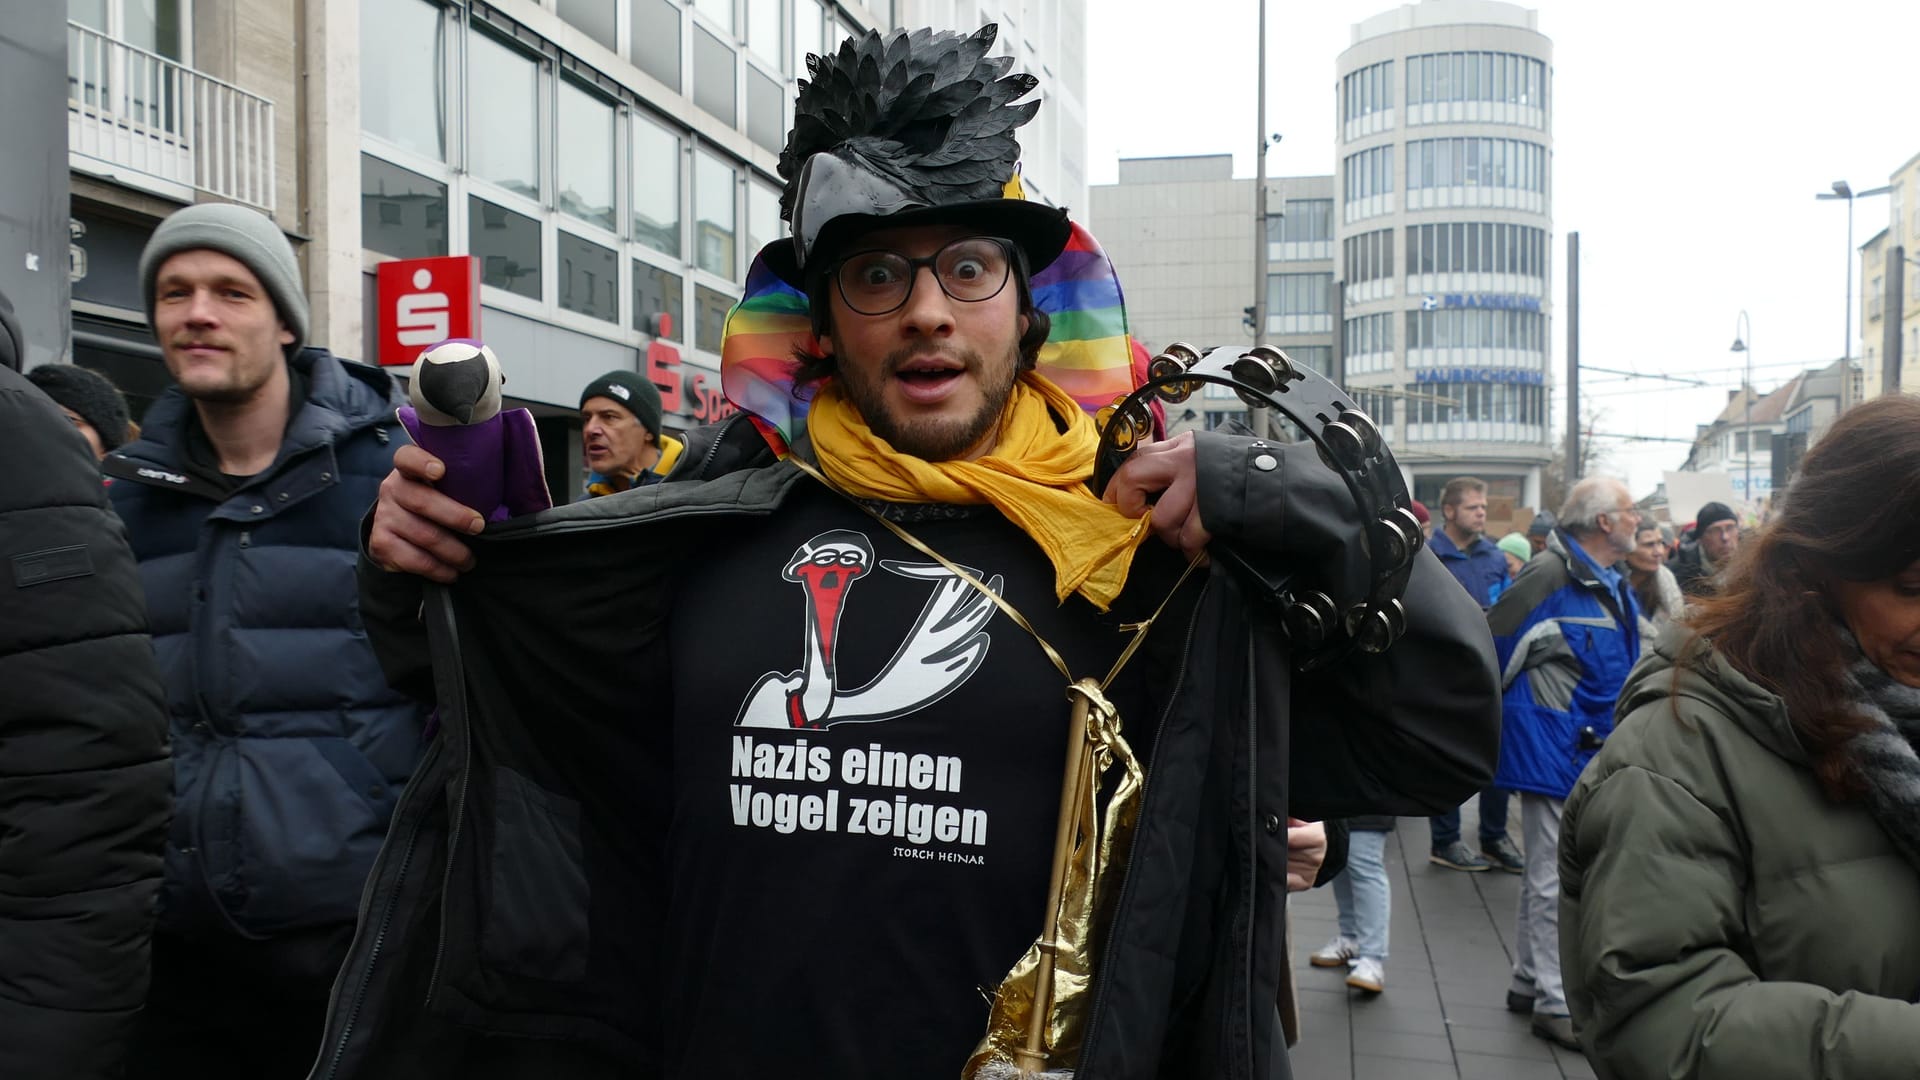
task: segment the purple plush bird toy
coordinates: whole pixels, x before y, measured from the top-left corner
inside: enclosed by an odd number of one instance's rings
[[[467,339],[448,339],[423,352],[414,365],[409,394],[412,405],[399,407],[397,415],[414,442],[442,461],[447,470],[435,487],[493,522],[546,509],[553,504],[544,480],[543,459],[532,414],[524,408],[502,410],[503,374],[495,354],[482,342]]]

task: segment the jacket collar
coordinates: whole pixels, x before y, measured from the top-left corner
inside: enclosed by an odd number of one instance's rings
[[[276,459],[260,476],[269,478],[292,459],[318,447],[330,445],[353,431],[393,420],[395,409],[404,402],[389,374],[377,368],[341,360],[320,347],[306,347],[287,362],[307,378],[307,400],[291,418]],[[189,479],[175,480],[186,475],[184,441],[194,403],[174,385],[148,410],[139,440],[118,449],[108,456],[109,474],[181,490],[191,490],[198,486]]]
[[[1446,532],[1444,527],[1435,529],[1427,544],[1438,558],[1459,558],[1470,559],[1491,552],[1498,553],[1498,549],[1484,535],[1476,536],[1464,549],[1456,544]]]
[[[1682,668],[1678,661],[1694,634],[1690,627],[1674,623],[1661,632],[1621,689],[1618,715],[1624,716],[1631,710],[1649,702],[1675,698],[1693,698],[1731,718],[1767,749],[1788,762],[1810,767],[1810,761],[1793,728],[1782,699],[1747,678],[1725,661],[1718,652],[1707,645]]]

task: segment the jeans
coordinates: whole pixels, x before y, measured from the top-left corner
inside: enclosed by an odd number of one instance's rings
[[[1388,954],[1388,935],[1390,908],[1390,889],[1384,862],[1384,852],[1389,833],[1357,830],[1350,833],[1347,866],[1332,882],[1338,910],[1338,925],[1341,936],[1356,941],[1359,956],[1384,961]]]
[[[1508,836],[1508,808],[1510,791],[1489,787],[1481,792],[1479,798],[1479,836],[1483,847]],[[1461,814],[1457,808],[1447,813],[1430,818],[1431,848],[1438,853],[1461,838]]]
[[[1535,1014],[1567,1015],[1569,1011],[1562,978],[1558,922],[1560,891],[1557,860],[1564,801],[1522,792],[1521,807],[1525,868],[1517,912],[1516,953],[1512,989],[1535,997]]]

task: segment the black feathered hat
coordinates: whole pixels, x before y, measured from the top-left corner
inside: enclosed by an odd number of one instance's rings
[[[988,55],[999,29],[990,23],[971,35],[926,29],[873,32],[845,40],[832,54],[808,57],[809,79],[800,81],[793,127],[778,164],[786,185],[779,205],[793,235],[765,247],[760,255],[770,268],[796,287],[831,260],[849,238],[878,226],[961,224],[1012,240],[1023,252],[1029,272],[1036,272],[1055,260],[1070,238],[1066,211],[1004,195],[1021,153],[1013,130],[1031,119],[1041,103],[1012,104],[1038,84],[1031,74],[1007,74],[1013,58]]]

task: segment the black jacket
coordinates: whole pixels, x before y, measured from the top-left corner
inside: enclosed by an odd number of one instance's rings
[[[671,482],[506,522],[477,541],[477,568],[423,609],[437,623],[429,654],[418,581],[362,565],[363,612],[391,676],[417,692],[436,692],[443,726],[401,808],[366,895],[358,937],[339,978],[315,1079],[453,1075],[484,1064],[488,1075],[656,1076],[650,1018],[661,993],[647,933],[662,909],[660,806],[647,793],[669,790],[667,725],[635,723],[645,701],[671,685],[664,648],[675,562],[691,554],[707,527],[749,528],[806,478],[772,457],[746,422],[696,432]],[[1422,554],[1406,595],[1410,632],[1384,656],[1357,656],[1310,676],[1293,673],[1276,611],[1255,604],[1225,569],[1187,585],[1141,653],[1159,722],[1130,872],[1115,910],[1079,1074],[1085,1080],[1162,1076],[1287,1077],[1275,1000],[1285,971],[1286,814],[1325,819],[1376,811],[1423,816],[1455,805],[1491,777],[1500,719],[1491,641],[1480,610],[1431,555]],[[1217,536],[1326,575],[1365,574],[1350,496],[1309,445],[1276,448],[1203,434],[1199,443],[1201,512]],[[1277,452],[1283,467],[1261,472],[1247,462]],[[582,955],[567,979],[539,977]]]
[[[148,985],[150,941],[170,804],[170,773],[161,685],[147,634],[147,616],[125,528],[110,509],[93,454],[51,400],[11,368],[0,364],[0,455],[7,473],[0,485],[0,1077],[16,1080],[120,1076],[124,1052]]]
[[[1710,568],[1706,563],[1705,554],[1697,540],[1683,544],[1667,564],[1682,592],[1688,599],[1710,595],[1715,591],[1716,568]]]

